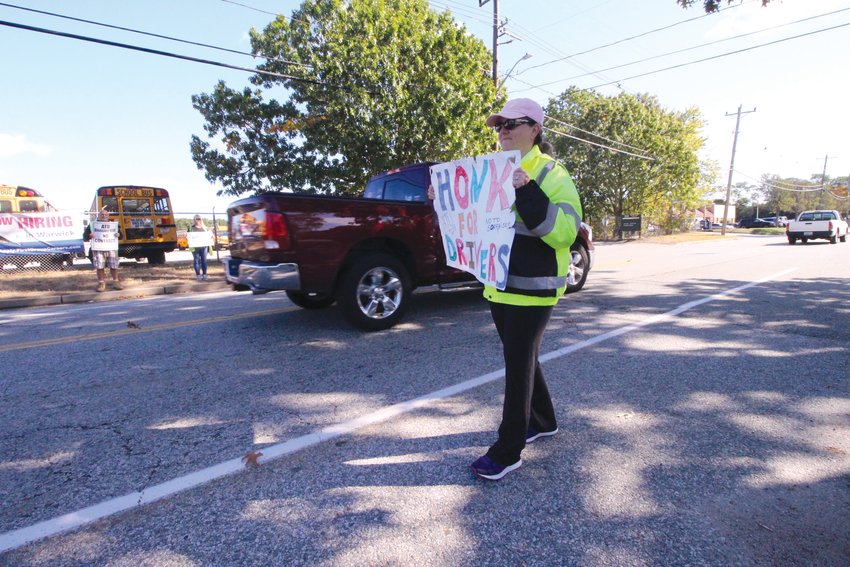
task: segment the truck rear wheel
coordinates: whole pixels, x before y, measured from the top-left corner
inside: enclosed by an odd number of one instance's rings
[[[380,253],[372,253],[357,259],[343,274],[336,297],[343,315],[354,325],[366,331],[376,331],[390,328],[398,322],[406,309],[411,291],[410,278],[404,265],[391,255]]]
[[[582,289],[587,279],[589,258],[587,250],[580,244],[574,244],[570,251],[571,257],[571,263],[568,273],[567,285],[565,293],[573,293]]]
[[[331,295],[317,294],[311,294],[300,292],[287,290],[285,293],[292,303],[299,307],[306,309],[318,309],[325,308],[333,304],[337,299]]]

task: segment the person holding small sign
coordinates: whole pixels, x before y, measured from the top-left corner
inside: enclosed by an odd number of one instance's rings
[[[96,270],[98,282],[97,292],[106,292],[105,269],[108,263],[112,280],[113,289],[120,290],[124,288],[123,284],[119,281],[118,272],[119,259],[118,254],[118,243],[123,237],[117,222],[109,222],[109,212],[104,208],[98,212],[96,220],[90,223],[84,228],[83,240],[91,243],[91,260]]]
[[[500,290],[485,283],[484,296],[488,301],[495,325],[503,346],[505,366],[505,391],[502,420],[498,430],[498,440],[470,466],[477,477],[496,481],[522,465],[521,453],[527,443],[556,434],[558,429],[554,408],[538,359],[543,334],[555,305],[564,294],[570,262],[570,248],[579,230],[582,214],[578,193],[568,169],[541,151],[544,111],[534,100],[520,98],[508,101],[501,111],[487,117],[486,126],[495,128],[502,151],[518,150],[522,156],[520,167],[513,172],[512,183],[516,191],[514,235],[509,262],[506,288]]]
[[[207,270],[208,266],[207,257],[208,249],[212,240],[211,234],[205,226],[200,215],[195,215],[193,224],[189,229],[188,233],[205,233],[202,238],[196,235],[190,236],[192,243],[190,244],[194,262],[194,269],[197,281],[208,280]]]

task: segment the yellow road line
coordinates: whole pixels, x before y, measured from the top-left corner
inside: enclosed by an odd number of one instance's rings
[[[125,335],[159,331],[219,322],[272,315],[295,311],[296,307],[288,307],[262,311],[258,311],[186,321],[167,323],[147,326],[141,325],[137,328],[127,328],[88,334],[63,337],[0,345],[0,353],[9,351],[73,343],[81,341],[120,337]]]

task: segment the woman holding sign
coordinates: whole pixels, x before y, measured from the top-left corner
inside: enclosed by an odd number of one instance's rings
[[[514,236],[508,270],[507,287],[501,291],[485,284],[484,296],[489,302],[491,313],[503,346],[505,365],[505,391],[503,413],[497,440],[484,455],[472,464],[473,473],[487,480],[498,480],[522,465],[521,453],[526,444],[557,433],[558,427],[552,402],[538,359],[539,350],[545,328],[556,304],[565,291],[570,260],[570,247],[579,231],[582,215],[578,194],[567,168],[541,152],[544,112],[540,105],[529,99],[515,99],[507,102],[501,111],[488,117],[485,124],[495,129],[502,150],[519,150],[522,156],[521,166],[514,171],[512,181],[516,191]]]
[[[209,245],[205,238],[202,246],[198,245],[191,248],[193,259],[194,269],[197,281],[206,280],[208,279],[207,271],[208,269],[207,254]],[[188,232],[201,232],[209,234],[208,228],[207,230],[200,215],[195,215],[193,224],[190,228]]]

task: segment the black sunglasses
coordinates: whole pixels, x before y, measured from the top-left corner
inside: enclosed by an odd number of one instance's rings
[[[520,118],[518,119],[509,119],[501,123],[494,126],[494,129],[498,134],[503,128],[509,131],[511,131],[523,124],[533,125],[537,122],[527,118]]]

